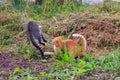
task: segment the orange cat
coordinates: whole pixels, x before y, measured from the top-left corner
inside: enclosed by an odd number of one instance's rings
[[[68,51],[68,52],[70,56],[75,49],[81,49],[79,50],[78,50],[74,58],[81,56],[83,55],[81,53],[85,51],[86,49],[87,44],[86,40],[84,36],[79,34],[74,34],[71,36],[75,37],[79,37],[79,38],[82,42],[81,41],[82,45],[82,48],[80,48],[80,45],[76,42],[70,39],[68,40],[62,40],[61,36],[59,36],[53,39],[54,46],[54,50],[57,56],[58,56],[58,51],[57,50],[59,49],[64,50],[64,47],[65,45]]]

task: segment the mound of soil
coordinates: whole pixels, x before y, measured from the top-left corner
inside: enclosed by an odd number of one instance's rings
[[[31,73],[38,74],[40,73],[38,72],[46,72],[50,69],[48,69],[48,64],[52,64],[50,63],[54,62],[52,58],[50,58],[49,57],[48,62],[44,63],[40,62],[42,61],[38,59],[36,60],[30,60],[22,58],[20,58],[15,55],[11,53],[0,53],[0,80],[1,80],[2,77],[2,80],[8,80],[8,78],[11,72],[12,74],[14,70],[14,69],[18,67],[23,70],[27,69],[28,68],[33,72]],[[34,71],[36,68],[36,72]]]
[[[87,49],[88,49],[87,52],[90,53],[95,52],[93,51],[103,49],[116,48],[120,43],[120,25],[118,25],[116,24],[120,22],[120,18],[115,18],[111,17],[108,15],[92,14],[92,11],[86,11],[86,12],[73,15],[71,15],[62,19],[63,20],[55,20],[54,22],[54,26],[52,21],[52,25],[51,23],[47,24],[47,32],[44,28],[44,32],[46,32],[48,34],[53,35],[53,37],[60,36],[58,35],[63,35],[69,38],[72,38],[71,34],[76,33],[78,33],[84,35],[87,41],[87,46],[88,44]],[[45,25],[46,27],[46,24],[42,24]]]

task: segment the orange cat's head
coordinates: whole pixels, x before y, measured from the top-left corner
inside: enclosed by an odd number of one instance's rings
[[[63,48],[63,44],[61,36],[57,36],[59,37],[55,37],[52,42],[53,42],[54,45],[58,48],[62,49]]]

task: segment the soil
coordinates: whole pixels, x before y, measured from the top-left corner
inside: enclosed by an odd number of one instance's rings
[[[119,77],[120,73],[112,73],[114,74],[108,73],[96,73],[98,74],[94,74],[80,77],[78,80],[114,80],[118,78]],[[119,80],[120,79],[118,79],[118,80]]]
[[[0,80],[3,79],[3,80],[7,80],[11,72],[12,73],[13,73],[15,68],[18,67],[23,70],[27,69],[28,68],[33,72],[31,73],[38,74],[40,73],[38,72],[47,72],[49,70],[48,65],[49,64],[51,64],[55,61],[51,58],[50,58],[46,61],[48,62],[43,63],[43,61],[42,63],[40,59],[35,60],[34,58],[34,60],[30,60],[23,58],[21,58],[12,53],[0,53]],[[36,68],[36,72],[34,71]]]
[[[29,60],[24,58],[20,58],[15,55],[16,54],[10,53],[0,53],[0,80],[8,80],[9,75],[15,71],[13,70],[17,67],[18,67],[23,70],[26,70],[24,69],[29,68],[32,72],[32,73],[37,75],[38,74],[41,72],[45,72],[49,71],[49,69],[48,65],[53,63],[55,61],[51,58],[49,58],[46,63],[40,62],[42,61],[38,59],[36,60]],[[90,72],[88,75],[82,76],[76,79],[77,80],[111,80],[109,79],[113,80],[117,77],[119,77],[120,73],[120,72],[112,73],[106,73],[101,70],[102,69],[97,69],[93,72]]]

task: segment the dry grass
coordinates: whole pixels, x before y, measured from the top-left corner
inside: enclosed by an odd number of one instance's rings
[[[52,24],[47,22],[47,26],[46,24],[43,24],[44,27],[43,31],[45,31],[49,36],[53,38],[54,37],[61,35],[63,35],[69,38],[73,38],[71,36],[72,33],[79,33],[85,36],[87,40],[88,48],[87,52],[92,53],[96,51],[97,50],[106,50],[117,47],[120,43],[120,29],[117,25],[116,27],[116,23],[120,21],[120,19],[119,18],[115,18],[111,17],[108,15],[93,14],[92,12],[94,11],[91,10],[89,10],[83,13],[75,14],[73,14],[68,16],[60,20],[58,20],[54,18]],[[44,29],[47,28],[47,30]]]

